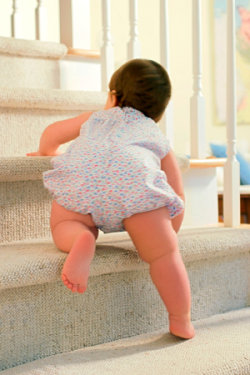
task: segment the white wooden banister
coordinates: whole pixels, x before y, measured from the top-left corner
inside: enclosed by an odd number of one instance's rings
[[[235,0],[227,0],[227,160],[224,169],[224,200],[223,204],[224,208],[224,222],[225,226],[234,227],[240,225],[240,196],[239,187],[240,183],[239,164],[236,158],[236,80],[235,45]]]
[[[160,0],[160,58],[161,64],[165,67],[170,75],[169,49],[169,33],[168,10],[168,0]],[[173,104],[172,99],[168,105],[165,115],[161,121],[164,132],[169,140],[171,147],[174,147],[174,137],[173,114]]]
[[[192,4],[193,8],[193,17],[192,21],[193,29],[193,73],[193,95],[190,102],[191,128],[191,158],[204,158],[206,155],[205,123],[205,100],[203,96],[202,89],[202,71],[201,44],[201,0],[193,0]]]
[[[128,60],[140,57],[141,53],[141,51],[139,39],[138,34],[138,1],[136,0],[129,0],[129,4],[130,24],[130,38],[128,44]]]
[[[46,9],[44,0],[37,0],[37,6],[35,10],[35,15],[36,35],[36,39],[39,40],[46,41],[48,37],[47,33],[48,29],[48,24],[47,9]]]
[[[60,0],[59,4],[60,6],[60,41],[70,48],[85,49],[90,49],[91,45],[90,24],[90,0]]]
[[[21,21],[20,4],[20,0],[14,0],[12,1],[12,5],[11,24],[11,36],[17,38],[21,36],[22,28]]]
[[[111,37],[111,15],[110,0],[102,0],[102,12],[103,34],[103,43],[101,49],[101,55],[102,77],[102,90],[105,91],[108,89],[108,85],[110,78],[113,73],[114,69],[114,54],[112,42]]]

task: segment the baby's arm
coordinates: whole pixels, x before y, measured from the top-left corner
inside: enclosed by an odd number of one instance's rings
[[[88,120],[92,112],[85,112],[78,116],[73,118],[60,121],[54,123],[50,125],[43,131],[40,141],[39,150],[36,152],[28,153],[27,156],[53,156],[58,154],[57,151],[60,145],[70,141],[78,137],[79,136],[81,127],[84,122]]]
[[[171,149],[166,156],[161,160],[161,168],[165,173],[167,177],[167,180],[169,184],[173,189],[178,196],[184,201],[185,201],[184,191],[183,186],[181,173],[176,159],[173,151]],[[175,231],[176,231],[177,233],[180,228],[184,216],[184,212],[177,216],[173,219],[172,220],[172,224]]]

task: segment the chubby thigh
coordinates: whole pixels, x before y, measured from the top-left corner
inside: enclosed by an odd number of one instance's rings
[[[51,230],[53,233],[54,228],[59,224],[65,221],[75,221],[81,223],[90,229],[97,238],[98,230],[92,218],[91,214],[86,214],[86,215],[72,211],[66,209],[62,206],[60,205],[54,200],[52,203],[51,211],[50,224]]]

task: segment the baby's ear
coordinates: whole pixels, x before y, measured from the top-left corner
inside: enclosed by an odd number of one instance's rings
[[[116,92],[113,90],[108,92],[108,96],[106,102],[104,110],[105,109],[109,109],[113,107],[117,106],[118,103],[116,95]]]
[[[114,107],[117,106],[118,102],[116,94],[116,91],[114,90],[112,90],[111,93],[112,106]]]

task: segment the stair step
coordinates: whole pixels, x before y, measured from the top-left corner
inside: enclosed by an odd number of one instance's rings
[[[59,59],[66,55],[67,51],[68,51],[67,47],[63,44],[58,43],[54,42],[48,42],[36,40],[18,39],[17,38],[5,37],[0,36],[0,54],[15,56],[29,57],[42,58]]]
[[[1,333],[0,342],[9,344],[2,346],[0,356],[1,370],[41,358],[64,352],[157,330],[167,327],[167,316],[165,308],[149,276],[148,265],[139,260],[132,243],[125,232],[100,236],[95,257],[91,267],[88,289],[82,296],[74,294],[64,287],[60,279],[61,270],[66,255],[58,250],[48,241],[5,244],[0,247],[0,267]],[[178,238],[181,251],[190,278],[192,293],[192,320],[202,319],[212,315],[246,307],[249,303],[250,233],[249,228],[230,229],[230,228],[214,228],[186,229],[181,231]]]
[[[44,283],[49,282],[59,281],[61,269],[66,257],[65,253],[58,250],[51,240],[37,240],[27,241],[19,241],[11,243],[2,244],[0,250],[0,290]],[[221,227],[182,229],[178,235],[179,246],[182,254],[183,259],[186,264],[203,261],[207,263],[215,259],[236,257],[250,255],[250,226],[234,229]],[[127,232],[119,232],[121,233],[101,234],[97,240],[97,252],[91,267],[90,276],[98,276],[109,273],[131,271],[149,268],[146,264],[140,260]],[[31,273],[31,266],[35,269]]]
[[[42,173],[48,170],[52,167],[51,164],[51,157],[47,156],[43,156],[41,157],[37,156],[33,157],[19,156],[15,156],[11,157],[0,157],[0,182],[8,182],[27,181],[31,181],[42,180]]]
[[[60,275],[63,264],[66,258],[66,254],[58,250],[50,240],[35,240],[31,241],[11,243],[2,245],[0,251],[0,290],[14,288],[53,282],[60,280]],[[147,268],[147,265],[139,259],[131,241],[128,235],[125,231],[125,233],[101,235],[97,241],[97,246],[96,255],[91,267],[90,276],[98,276],[111,273],[116,273]]]
[[[67,47],[63,44],[51,42],[46,42],[34,40],[27,40],[4,37],[0,37],[0,87],[26,87],[49,88],[60,88],[60,73],[59,60],[65,56],[67,52]]]
[[[49,220],[51,204],[51,197],[48,192],[43,186],[42,177],[43,172],[52,168],[50,162],[51,157],[2,157],[0,160],[0,202],[2,219],[0,222],[0,232],[1,234],[0,243],[15,241],[26,240],[37,238],[51,238],[50,231]],[[178,161],[180,166],[183,171],[188,167],[188,159],[178,157]],[[27,147],[26,151],[33,149]],[[34,146],[33,150],[37,149]]]
[[[107,96],[107,92],[86,92],[74,90],[49,89],[29,88],[6,88],[0,92],[0,107],[15,109],[15,108],[32,110],[33,109],[56,110],[61,111],[81,111],[98,110],[104,107],[105,101]]]
[[[51,123],[60,120],[76,116],[82,112],[103,109],[106,98],[106,93],[100,92],[90,92],[49,89],[7,88],[0,90],[0,119],[1,123],[0,134],[0,144],[1,156],[25,156],[27,152],[30,152],[37,149],[42,131]],[[25,123],[25,132],[23,126]]]
[[[60,354],[1,372],[4,375],[34,375],[39,374],[68,375],[85,374],[83,375],[114,374],[125,375],[129,374],[144,375],[218,375],[248,375],[250,371],[250,308],[243,309],[215,316],[195,322],[196,337],[190,341],[181,340],[167,333],[165,329],[161,331],[134,337],[78,350],[63,354]]]

